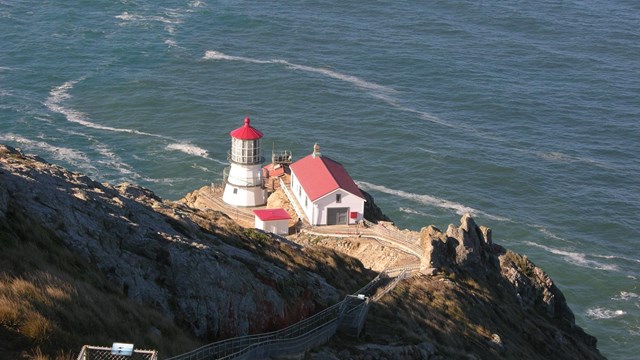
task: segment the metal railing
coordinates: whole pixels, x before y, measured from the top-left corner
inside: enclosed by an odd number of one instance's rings
[[[393,289],[397,283],[419,268],[419,264],[410,264],[412,265],[395,267],[384,270],[377,276],[352,296],[348,296],[343,300],[310,317],[283,329],[267,333],[237,337],[209,344],[184,354],[173,357],[165,360],[250,359],[281,355],[301,353],[309,350],[325,342],[336,333],[343,319],[348,315],[358,334],[362,330],[370,301],[376,301]],[[354,296],[361,294],[370,294],[381,281],[390,278],[394,279],[383,288],[382,293],[378,292],[371,298],[367,297],[364,303],[348,309],[347,303]],[[402,278],[396,280],[397,276]]]
[[[104,347],[85,345],[82,348],[76,360],[157,360],[157,351],[153,350],[141,350],[135,349],[131,355],[120,355],[112,354],[112,347]]]
[[[403,232],[396,229],[388,228],[382,225],[371,222],[365,219],[363,219],[364,224],[369,228],[382,237],[387,239],[400,245],[407,248],[419,256],[422,256],[422,248],[419,242],[419,238],[415,237],[409,236]]]
[[[281,177],[280,179],[279,177],[280,185],[293,208],[296,214],[300,220],[304,221],[304,217],[301,210],[298,208],[297,201],[293,196],[289,190],[286,184]]]

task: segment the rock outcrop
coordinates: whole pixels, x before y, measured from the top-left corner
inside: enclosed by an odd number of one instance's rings
[[[244,229],[223,213],[208,209],[202,189],[189,195],[181,202],[165,201],[147,189],[131,184],[112,186],[48,163],[35,156],[27,156],[12,148],[0,145],[0,225],[19,217],[36,224],[38,229],[55,235],[65,247],[106,276],[122,296],[155,309],[202,339],[213,340],[281,328],[338,301],[346,291],[356,289],[375,276],[356,259],[339,253],[344,252],[360,258],[371,268],[377,269],[410,260],[387,245],[358,238],[289,237],[302,245],[252,229]],[[603,359],[596,347],[596,340],[578,327],[564,297],[548,275],[525,257],[507,250],[493,242],[491,229],[477,225],[471,216],[464,215],[459,226],[450,225],[444,233],[432,225],[422,229],[418,236],[423,249],[422,275],[400,282],[396,288],[371,307],[363,340],[337,340],[310,357],[364,359],[518,358]],[[387,219],[370,197],[370,221]],[[405,235],[414,239],[416,234],[406,230]],[[276,196],[269,201],[285,202]]]
[[[128,297],[155,308],[204,339],[218,339],[282,327],[337,301],[341,292],[315,273],[322,263],[266,234],[242,229],[221,213],[195,210],[184,205],[163,200],[147,189],[131,184],[112,185],[98,183],[85,176],[48,163],[37,157],[25,155],[12,148],[0,145],[0,217],[5,217],[9,212],[20,211],[45,228],[50,229],[78,256],[94,264]]]

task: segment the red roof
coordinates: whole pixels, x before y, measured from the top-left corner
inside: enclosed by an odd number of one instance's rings
[[[286,172],[284,166],[280,165],[279,165],[275,168],[273,163],[272,163],[263,167],[267,172],[268,173],[268,177],[277,177],[282,175]]]
[[[331,192],[340,188],[348,192],[364,199],[364,196],[358,187],[341,164],[324,156],[317,156],[309,155],[301,159],[290,165],[290,168],[304,189],[310,200],[314,201],[323,196]]]
[[[288,220],[292,218],[284,209],[280,208],[274,208],[272,209],[265,209],[253,210],[253,212],[260,220],[264,221],[283,220]]]
[[[250,125],[250,120],[247,116],[244,120],[244,125],[230,132],[230,135],[235,138],[242,140],[254,140],[259,139],[263,137],[263,133],[256,129]]]

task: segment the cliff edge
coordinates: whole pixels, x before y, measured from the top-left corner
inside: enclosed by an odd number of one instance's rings
[[[82,344],[108,345],[114,341],[133,341],[140,347],[160,349],[162,357],[181,353],[208,342],[240,335],[276,330],[327,307],[372,279],[380,268],[410,260],[410,255],[398,253],[392,246],[361,237],[335,239],[328,236],[297,235],[287,239],[239,226],[224,213],[163,200],[147,189],[132,184],[108,185],[0,144],[0,352],[10,358],[70,359]],[[445,233],[430,225],[419,232],[404,232],[420,241],[422,273],[404,281],[371,308],[364,333],[358,340],[337,335],[325,346],[305,354],[310,359],[548,359],[603,359],[596,347],[596,340],[577,326],[563,295],[547,274],[528,259],[493,243],[491,231],[464,215],[459,226],[450,225]]]

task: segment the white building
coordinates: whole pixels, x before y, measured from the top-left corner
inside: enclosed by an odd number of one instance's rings
[[[317,143],[312,154],[290,165],[291,173],[291,188],[310,224],[317,225],[353,224],[364,218],[364,209],[365,197],[341,164],[321,155]]]
[[[291,216],[282,208],[274,208],[272,209],[261,209],[253,210],[255,217],[255,228],[259,229],[280,235],[288,235],[289,225],[289,220],[291,220]]]
[[[232,140],[231,148],[228,158],[231,164],[229,168],[225,169],[224,179],[225,183],[225,187],[223,195],[223,201],[228,204],[235,206],[260,206],[266,204],[267,198],[267,192],[263,185],[262,172],[262,164],[265,159],[261,156],[260,139],[264,136],[261,132],[254,128],[250,124],[250,120],[248,117],[244,119],[244,125],[230,133]]]

